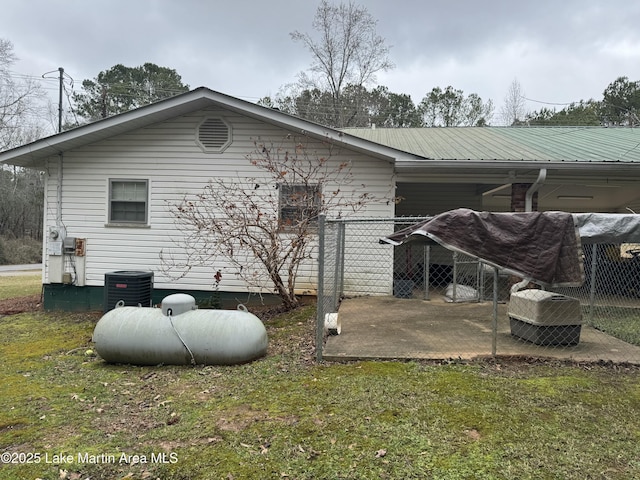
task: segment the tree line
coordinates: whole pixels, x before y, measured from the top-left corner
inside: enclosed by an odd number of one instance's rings
[[[0,218],[0,236],[11,238],[20,238],[27,237],[37,240],[42,240],[43,217],[44,183],[41,172],[17,167],[0,168]]]
[[[488,125],[493,114],[494,107],[491,101],[485,102],[475,93],[465,95],[463,91],[449,86],[444,89],[435,87],[416,105],[408,94],[391,92],[386,85],[368,89],[364,86],[348,85],[342,91],[339,102],[335,102],[330,93],[316,88],[299,91],[284,91],[274,97],[263,97],[258,103],[320,124],[337,128],[378,126],[392,128],[424,127],[483,126]]]
[[[346,85],[341,95],[338,109],[329,92],[315,88],[298,91],[290,85],[273,97],[268,96],[260,99],[258,103],[324,125],[339,128],[380,126],[391,128],[444,127],[480,127],[493,125],[522,126],[640,126],[640,81],[633,81],[626,77],[619,77],[605,88],[601,100],[590,99],[572,102],[559,108],[555,107],[544,107],[534,111],[525,110],[526,99],[518,81],[514,79],[509,92],[517,92],[516,97],[509,93],[505,96],[503,107],[496,114],[493,100],[485,101],[475,93],[467,95],[461,90],[449,86],[444,89],[435,86],[417,105],[408,94],[391,92],[385,85],[369,89],[363,86]]]
[[[621,76],[609,84],[604,90],[602,100],[589,99],[571,103],[560,110],[543,107],[539,110],[527,114],[521,123],[532,125],[560,126],[565,125],[571,126],[590,125],[595,126],[599,125],[612,126],[640,126],[640,81],[633,81],[625,76]]]
[[[43,137],[46,130],[40,120],[44,113],[42,102],[44,95],[36,82],[28,78],[17,80],[10,74],[10,68],[16,60],[12,43],[5,39],[0,39],[0,151]],[[38,240],[42,238],[43,206],[43,180],[40,172],[28,170],[13,166],[1,166],[0,171],[0,236],[15,238],[31,237]]]

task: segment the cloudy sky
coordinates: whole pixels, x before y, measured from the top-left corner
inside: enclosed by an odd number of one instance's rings
[[[627,0],[484,0],[359,0],[378,21],[378,30],[391,47],[390,56],[396,68],[378,76],[377,83],[396,93],[408,93],[417,104],[434,86],[449,86],[492,100],[499,111],[512,80],[518,80],[532,110],[590,98],[601,99],[604,88],[621,75],[640,81],[640,2]],[[133,67],[148,62],[175,69],[191,88],[203,86],[250,101],[276,93],[282,85],[294,81],[297,73],[309,67],[310,56],[303,46],[290,40],[291,31],[312,32],[312,20],[320,0],[24,0],[3,2],[0,18],[0,37],[10,40],[19,59],[11,71],[18,75],[55,77],[60,66],[74,79],[76,91],[83,80],[94,76],[118,63]],[[42,82],[56,99],[57,85],[53,79]]]

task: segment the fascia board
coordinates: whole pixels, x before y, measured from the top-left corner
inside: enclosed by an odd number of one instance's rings
[[[0,153],[0,163],[12,164],[35,167],[49,157],[60,154],[70,149],[75,148],[156,123],[193,111],[212,106],[217,106],[246,115],[300,134],[310,136],[364,152],[394,162],[400,159],[416,159],[421,157],[354,136],[272,109],[267,108],[211,90],[204,86],[183,94],[171,98],[64,132]]]

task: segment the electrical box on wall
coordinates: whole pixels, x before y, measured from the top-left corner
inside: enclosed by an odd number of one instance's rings
[[[76,251],[76,238],[74,237],[65,237],[63,241],[63,253],[66,255],[74,255]]]
[[[86,246],[86,239],[80,238],[76,238],[75,241],[75,256],[79,257],[83,257],[85,256]]]
[[[49,232],[48,236],[50,241],[62,241],[66,236],[66,230],[64,226],[50,226],[49,228]]]
[[[48,231],[47,252],[50,255],[63,255],[63,243],[66,236],[66,231],[65,227],[61,226],[50,226]]]
[[[50,239],[47,243],[47,254],[50,255],[62,255],[62,241],[52,241]]]

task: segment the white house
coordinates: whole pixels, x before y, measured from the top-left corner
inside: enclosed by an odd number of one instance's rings
[[[168,209],[187,195],[200,192],[211,178],[254,176],[258,173],[246,157],[255,149],[254,140],[279,143],[288,135],[314,142],[316,150],[331,146],[331,162],[350,162],[353,176],[381,201],[368,205],[362,216],[391,217],[394,213],[394,202],[384,201],[394,194],[394,163],[401,158],[417,158],[412,155],[204,88],[198,88],[188,93],[49,137],[0,154],[0,162],[42,170],[45,176],[45,207],[43,259],[44,308],[84,309],[102,307],[105,275],[114,272],[153,272],[154,301],[172,291],[211,292],[215,270],[225,268],[224,263],[192,269],[184,278],[177,280],[165,271],[168,266],[160,260],[160,252],[178,259],[183,255],[175,241],[180,234]],[[246,301],[247,286],[237,276],[224,274],[220,289]],[[316,270],[314,262],[309,262],[300,273],[298,291],[315,294]]]
[[[45,308],[85,309],[102,307],[105,276],[113,272],[154,272],[155,302],[172,290],[211,293],[214,269],[225,265],[195,268],[179,281],[166,274],[159,252],[170,251],[179,258],[181,254],[175,241],[180,235],[168,206],[202,190],[210,178],[256,176],[256,170],[246,158],[254,149],[254,140],[277,142],[289,135],[317,142],[317,148],[332,147],[331,162],[351,162],[353,175],[379,200],[358,214],[365,217],[386,218],[402,215],[433,215],[459,206],[479,210],[507,211],[521,209],[610,212],[640,211],[640,131],[633,128],[567,127],[557,128],[489,128],[353,129],[338,131],[201,87],[187,93],[0,153],[0,162],[43,171],[46,179],[43,260]],[[372,249],[370,264],[383,271],[377,293],[392,293],[392,258],[385,258]],[[225,275],[220,289],[244,301],[248,286],[233,275]],[[315,294],[315,264],[309,261],[300,274],[298,291]],[[404,199],[398,204],[387,200],[394,195]]]

